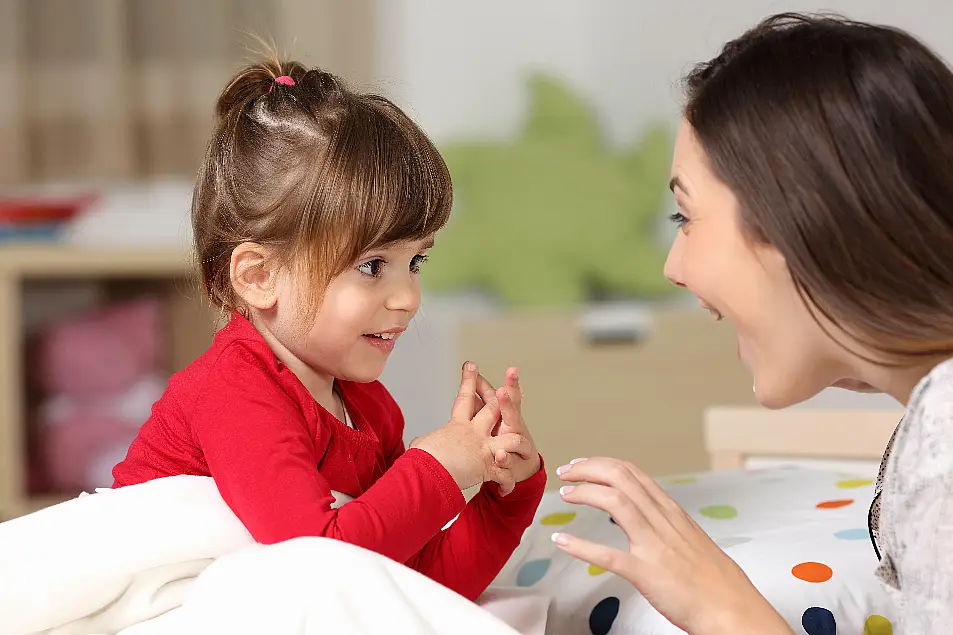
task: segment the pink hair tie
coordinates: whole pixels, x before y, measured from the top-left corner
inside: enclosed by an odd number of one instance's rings
[[[285,75],[274,78],[274,84],[281,84],[285,86],[294,86],[296,83],[292,77]],[[269,94],[273,89],[274,85],[269,88]]]

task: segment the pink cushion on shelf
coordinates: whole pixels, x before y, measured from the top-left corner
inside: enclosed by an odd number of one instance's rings
[[[156,298],[143,298],[113,305],[92,313],[68,318],[59,325],[52,328],[41,338],[38,354],[38,380],[41,387],[48,392],[72,395],[123,391],[144,374],[151,372],[164,362],[163,353],[165,349],[161,304]]]

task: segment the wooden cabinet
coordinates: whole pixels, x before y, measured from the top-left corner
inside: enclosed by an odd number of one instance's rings
[[[725,322],[714,322],[707,313],[697,309],[656,310],[652,315],[651,326],[643,340],[593,343],[580,326],[582,316],[570,312],[512,313],[463,326],[458,358],[474,360],[496,385],[508,366],[519,366],[525,394],[524,414],[540,450],[547,462],[551,487],[558,487],[554,469],[574,458],[603,455],[629,459],[654,476],[708,469],[703,437],[703,413],[711,405],[755,405],[751,376],[738,360],[735,331]]]
[[[209,346],[214,330],[214,314],[200,296],[191,276],[191,262],[187,253],[166,249],[108,249],[59,245],[0,246],[0,519],[18,516],[59,501],[70,494],[32,495],[28,490],[27,427],[31,419],[30,404],[27,398],[25,316],[26,308],[24,298],[31,287],[54,284],[61,285],[94,283],[102,286],[104,298],[122,298],[146,291],[164,298],[167,329],[169,372],[183,368]]]

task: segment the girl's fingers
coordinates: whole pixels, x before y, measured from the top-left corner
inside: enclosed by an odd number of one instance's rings
[[[472,424],[485,436],[490,437],[500,421],[501,411],[499,402],[494,398],[483,406],[472,418]]]
[[[515,454],[524,459],[531,459],[535,457],[536,453],[531,442],[525,437],[517,433],[505,433],[498,436],[491,438],[490,443],[491,448],[495,454],[501,451],[511,454]]]
[[[478,395],[482,400],[485,403],[495,398],[496,390],[493,386],[482,374],[478,374],[476,380],[476,390]]]
[[[506,451],[502,449],[495,451],[494,458],[495,462],[497,466],[502,469],[510,469],[512,466],[512,455]]]
[[[476,396],[477,380],[478,374],[476,364],[472,362],[466,362],[463,367],[461,381],[457,396],[452,407],[451,418],[462,421],[467,421],[471,419],[473,415],[473,411],[474,397]]]
[[[523,420],[521,411],[514,401],[512,393],[508,388],[504,386],[497,390],[495,394],[497,399],[500,403],[502,419],[509,431],[521,433],[525,433],[526,429]]]
[[[519,382],[519,372],[517,367],[511,367],[506,372],[504,385],[508,390],[517,409],[521,409],[523,394],[522,388]]]
[[[490,476],[489,480],[498,484],[500,488],[500,495],[505,496],[512,492],[516,485],[515,478],[510,470],[501,469],[494,463],[490,468]]]

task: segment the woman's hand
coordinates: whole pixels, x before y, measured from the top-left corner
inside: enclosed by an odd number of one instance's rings
[[[621,551],[565,534],[554,534],[553,541],[567,553],[625,578],[664,616],[675,625],[693,635],[794,635],[788,625],[755,588],[739,566],[723,552],[686,512],[673,501],[656,482],[630,463],[608,458],[578,459],[556,471],[560,479],[571,483],[560,490],[565,501],[597,508],[607,512],[629,539],[629,551]]]

